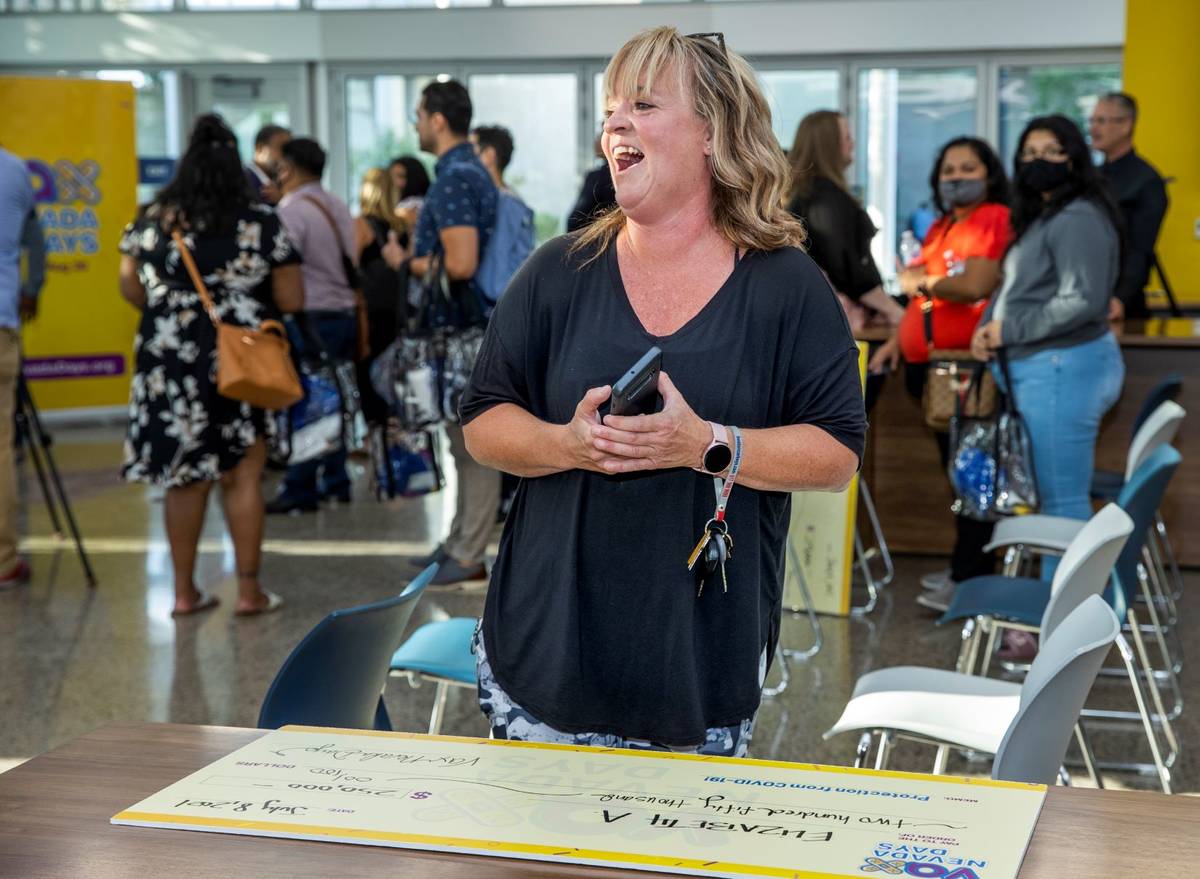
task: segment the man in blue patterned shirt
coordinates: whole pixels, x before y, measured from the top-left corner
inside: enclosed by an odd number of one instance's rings
[[[470,96],[461,82],[431,82],[422,93],[415,120],[421,150],[437,154],[436,177],[425,198],[417,224],[410,272],[419,278],[427,271],[431,255],[441,253],[447,276],[459,297],[470,297],[469,301],[481,302],[473,280],[497,219],[498,190],[468,140],[472,111]],[[437,561],[441,566],[431,588],[487,588],[487,575],[483,560],[499,501],[500,473],[477,464],[466,449],[462,428],[454,422],[445,425],[457,474],[456,508],[449,535],[430,556],[417,561],[422,565]]]

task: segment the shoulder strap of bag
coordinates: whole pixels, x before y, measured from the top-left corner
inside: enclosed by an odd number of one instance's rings
[[[219,327],[222,323],[216,313],[215,306],[189,249],[180,231],[176,228],[172,230],[171,234],[193,284],[210,319],[215,327]]]
[[[302,198],[316,207],[324,217],[333,232],[343,259],[349,258],[335,220],[325,205],[317,198],[311,195],[306,195]]]
[[[1004,381],[1006,393],[1002,395],[1002,405],[1009,413],[1020,416],[1016,400],[1009,366],[1007,352],[1004,347],[996,348],[996,358],[999,364]]]

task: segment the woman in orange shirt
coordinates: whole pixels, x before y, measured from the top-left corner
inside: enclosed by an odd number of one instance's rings
[[[930,349],[969,349],[971,337],[991,295],[999,286],[1001,260],[1010,240],[1008,180],[998,156],[984,140],[961,136],[944,145],[934,165],[930,180],[934,203],[940,215],[927,234],[916,264],[902,270],[899,279],[901,290],[912,297],[897,333],[873,355],[870,368],[873,373],[894,370],[902,355],[908,364],[905,379],[910,392],[919,397],[924,386]],[[917,601],[924,606],[944,612],[959,581],[994,571],[994,558],[982,550],[991,539],[992,525],[956,515],[956,538],[950,569],[921,577],[926,591]],[[948,433],[937,432],[936,437],[945,467],[949,445]]]

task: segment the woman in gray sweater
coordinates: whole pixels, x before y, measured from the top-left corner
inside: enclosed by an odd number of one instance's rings
[[[1014,202],[1011,214],[1014,238],[1003,262],[1003,282],[976,331],[971,347],[976,357],[988,361],[1002,345],[1009,358],[1013,395],[1029,427],[1043,513],[1087,520],[1091,514],[1089,491],[1097,435],[1101,418],[1120,396],[1125,371],[1120,351],[1108,323],[1109,302],[1119,272],[1120,248],[1119,217],[1092,163],[1085,140],[1075,124],[1062,115],[1034,118],[1023,132],[1017,148]],[[1043,565],[1043,578],[1052,576],[1054,564]]]

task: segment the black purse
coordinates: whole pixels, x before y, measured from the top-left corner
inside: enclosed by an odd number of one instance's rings
[[[486,315],[479,297],[470,281],[452,281],[446,273],[443,252],[439,248],[429,255],[428,269],[422,277],[409,275],[406,286],[408,291],[404,334],[410,337],[445,335],[486,325]]]

